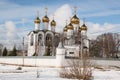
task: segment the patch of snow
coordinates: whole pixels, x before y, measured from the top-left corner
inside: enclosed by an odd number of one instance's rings
[[[60,78],[59,75],[59,71],[62,69],[58,68],[51,68],[35,67],[22,67],[22,70],[15,70],[19,67],[18,66],[4,65],[0,65],[0,80],[71,80],[73,79]],[[100,70],[96,69],[94,69],[93,72],[94,79],[92,80],[119,80],[120,78],[120,71],[113,69],[112,69],[105,71]],[[37,70],[39,73],[39,78],[37,78]]]

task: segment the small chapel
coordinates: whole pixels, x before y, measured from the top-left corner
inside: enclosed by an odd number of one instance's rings
[[[60,36],[61,33],[56,32],[55,29],[57,25],[55,24],[57,24],[53,16],[53,20],[51,22],[49,19],[47,14],[47,10],[46,9],[45,15],[42,19],[42,22],[39,17],[38,15],[34,21],[35,26],[35,30],[29,32],[28,37],[28,51],[27,56],[55,56],[56,54],[56,48],[57,48],[60,41],[62,42],[62,44],[66,50],[64,54],[65,54],[66,57],[74,57],[72,56],[76,57],[80,56],[82,50],[83,53],[84,48],[88,53],[89,49],[89,40],[87,36],[87,27],[85,23],[85,20],[82,25],[81,27],[80,24],[80,20],[76,13],[76,9],[75,9],[73,17],[70,20],[68,25],[67,21],[66,24],[64,28],[63,29],[63,34],[64,35]],[[40,26],[40,25],[41,21],[43,25],[41,29]],[[50,23],[50,29],[48,28],[49,26]]]

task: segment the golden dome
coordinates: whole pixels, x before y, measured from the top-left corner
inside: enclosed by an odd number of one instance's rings
[[[67,32],[67,24],[64,28],[64,32]]]
[[[81,27],[81,30],[86,30],[87,32],[87,27],[84,23]]]
[[[40,17],[37,17],[34,22],[36,23],[40,23],[41,22],[39,18]]]
[[[56,23],[54,19],[51,21],[51,26],[56,26]]]
[[[78,17],[77,18],[76,13],[71,19],[71,23],[78,24],[80,23],[80,21]]]
[[[72,24],[71,23],[66,27],[69,29],[73,30],[74,29]]]
[[[43,22],[49,22],[49,19],[46,14],[42,19]]]
[[[81,32],[81,27],[79,27],[78,31]]]

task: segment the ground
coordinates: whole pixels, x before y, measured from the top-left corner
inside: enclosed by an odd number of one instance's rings
[[[0,68],[0,80],[69,80],[71,79],[60,78],[59,75],[60,68],[46,68],[36,67],[38,68],[34,67],[22,67],[22,70],[18,70],[16,69],[20,66],[5,65],[2,65],[1,63]],[[100,69],[102,68],[93,69],[93,75],[94,79],[92,80],[119,80],[120,78],[120,69],[113,67],[111,68],[104,68]],[[37,70],[39,73],[39,78],[37,78]]]

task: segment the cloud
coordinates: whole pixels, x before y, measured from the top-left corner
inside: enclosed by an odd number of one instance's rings
[[[50,17],[51,21],[53,19],[53,15],[54,13],[55,17],[55,20],[57,24],[56,29],[57,32],[61,32],[66,24],[66,20],[69,20],[72,14],[70,6],[67,4],[66,4],[62,6],[57,9],[52,15],[51,13]]]
[[[86,22],[86,23],[88,27],[88,35],[90,39],[93,38],[94,39],[99,35],[105,33],[114,33],[119,32],[120,26],[120,24],[116,24],[106,23],[102,24],[90,22]]]
[[[0,33],[1,35],[0,36],[1,40],[14,40],[19,39],[19,36],[17,34],[17,29],[15,23],[12,21],[8,21],[4,23],[5,24],[0,25],[2,33],[1,31]]]
[[[11,21],[9,21],[5,23],[5,25],[7,32],[7,36],[10,37],[14,37],[16,35],[13,33],[16,33],[16,28],[15,24]]]

